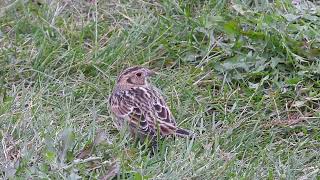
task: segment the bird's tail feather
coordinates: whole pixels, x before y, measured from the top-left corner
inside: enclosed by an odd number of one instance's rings
[[[183,128],[178,128],[176,131],[176,136],[181,137],[189,137],[190,138],[195,137],[195,134],[188,130],[182,129]]]

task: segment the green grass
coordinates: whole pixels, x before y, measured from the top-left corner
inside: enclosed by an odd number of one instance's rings
[[[85,1],[17,1],[0,1],[0,140],[0,178],[23,179],[75,179],[79,178],[92,179],[100,178],[114,170],[117,174],[115,179],[292,179],[320,179],[320,3],[303,0],[295,7],[290,0],[276,0],[271,4],[267,0],[157,1]],[[118,73],[124,68],[133,65],[143,65],[156,70],[162,74],[151,81],[163,91],[179,125],[197,133],[198,137],[193,141],[182,139],[166,139],[154,156],[148,156],[148,150],[136,145],[125,132],[116,131],[106,103]]]

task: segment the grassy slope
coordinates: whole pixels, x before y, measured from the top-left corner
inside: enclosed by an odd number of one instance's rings
[[[295,8],[290,2],[277,0],[273,4],[262,1],[232,1],[220,0],[208,2],[194,0],[187,3],[176,1],[122,1],[92,2],[72,3],[67,1],[53,2],[38,1],[13,4],[2,2],[0,17],[0,126],[2,143],[0,147],[0,177],[11,176],[42,178],[97,178],[111,170],[110,162],[118,161],[120,165],[119,178],[144,178],[169,179],[218,177],[223,178],[279,178],[288,179],[303,178],[320,179],[320,173],[320,77],[320,6],[304,2]],[[155,156],[149,158],[146,151],[135,145],[124,132],[117,133],[107,110],[106,101],[118,72],[126,66],[141,64],[156,69],[163,74],[152,81],[162,89],[179,124],[198,133],[199,137],[193,142],[181,139],[167,140]],[[95,148],[89,153],[83,150],[99,138],[106,140],[100,143],[95,142]],[[85,162],[74,160],[80,151],[84,157]],[[17,157],[10,160],[9,155]]]

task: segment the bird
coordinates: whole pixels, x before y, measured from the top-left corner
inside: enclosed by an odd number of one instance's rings
[[[149,77],[159,74],[154,71],[142,66],[135,66],[124,69],[118,76],[114,87],[109,99],[109,108],[116,120],[116,126],[119,130],[127,124],[132,135],[137,138],[144,139],[148,138],[155,142],[158,138],[177,136],[180,137],[187,137],[191,138],[195,135],[191,131],[178,127],[174,118],[166,102],[164,97],[159,89],[150,83]]]

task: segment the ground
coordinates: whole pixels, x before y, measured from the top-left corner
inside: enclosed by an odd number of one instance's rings
[[[0,178],[39,179],[109,179],[262,179],[320,179],[320,6],[317,1],[297,0],[215,0],[207,1],[131,0],[90,1],[52,0],[9,0],[0,2],[0,140]],[[134,65],[142,65],[161,73],[151,81],[162,91],[180,127],[192,130],[198,137],[193,140],[179,138],[161,140],[159,151],[152,156],[147,148],[133,141],[125,130],[117,132],[108,109],[107,101],[118,73],[125,68]]]

